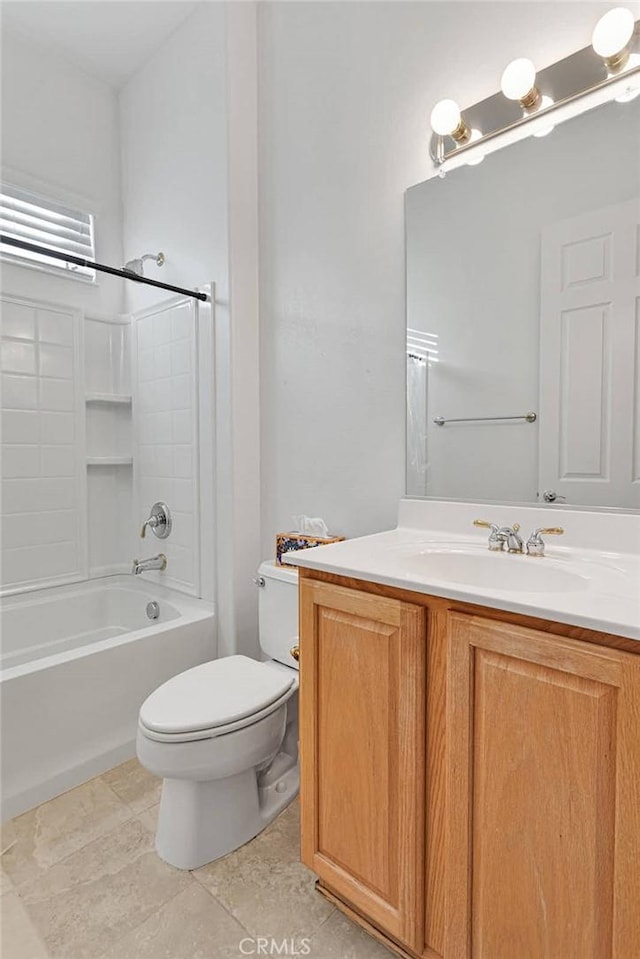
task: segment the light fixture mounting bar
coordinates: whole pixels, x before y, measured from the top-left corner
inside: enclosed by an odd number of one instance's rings
[[[621,80],[640,74],[640,21],[637,21],[632,39],[628,47],[630,55],[622,69],[608,71],[606,65],[590,45],[537,72],[534,86],[543,96],[552,100],[550,104],[531,112],[523,112],[522,106],[516,101],[508,99],[500,92],[461,111],[462,117],[468,128],[481,131],[481,135],[465,142],[457,144],[448,136],[432,134],[430,148],[431,157],[438,166],[470,150],[475,152],[482,144],[545,115],[551,116],[556,109],[615,83],[619,85]]]

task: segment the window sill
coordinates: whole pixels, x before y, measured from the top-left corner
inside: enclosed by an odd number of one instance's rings
[[[5,253],[0,253],[0,262],[4,265],[14,266],[56,277],[63,280],[70,280],[98,288],[99,284],[95,276],[91,277],[76,272],[72,270],[66,270],[35,262],[31,262],[20,257]]]

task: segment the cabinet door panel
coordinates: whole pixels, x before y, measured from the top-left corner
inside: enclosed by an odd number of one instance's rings
[[[637,786],[632,772],[640,760],[640,664],[636,656],[456,613],[451,616],[448,697],[448,850],[447,957],[481,959],[633,959],[640,934],[637,918],[623,904],[638,898],[640,845]]]
[[[302,859],[334,891],[395,937],[418,949],[422,946],[424,790],[425,612],[420,607],[323,583],[301,581],[301,717]]]

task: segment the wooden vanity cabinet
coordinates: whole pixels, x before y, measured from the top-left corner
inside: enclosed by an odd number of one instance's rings
[[[386,932],[413,947],[418,947],[422,907],[425,693],[425,610],[421,606],[310,580],[302,580],[300,597],[301,667],[304,672],[300,695],[303,815],[301,844],[303,861],[321,878],[324,884]]]
[[[345,586],[335,577],[304,573],[300,582],[302,859],[319,877],[320,892],[402,955],[427,959],[634,959],[640,955],[640,655],[605,645],[616,638],[590,633],[588,642],[561,633],[588,634],[552,623],[534,629],[520,617],[363,583]]]
[[[635,959],[640,955],[640,656],[501,622],[453,612],[450,616],[447,692],[447,920],[444,955],[457,959],[508,959],[515,956],[549,959]]]

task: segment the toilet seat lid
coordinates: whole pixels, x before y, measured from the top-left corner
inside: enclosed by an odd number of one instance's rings
[[[140,722],[145,728],[159,733],[180,734],[215,728],[252,716],[280,699],[295,682],[296,677],[292,670],[291,675],[241,655],[225,657],[194,667],[173,677],[155,690],[145,701],[140,710]]]

